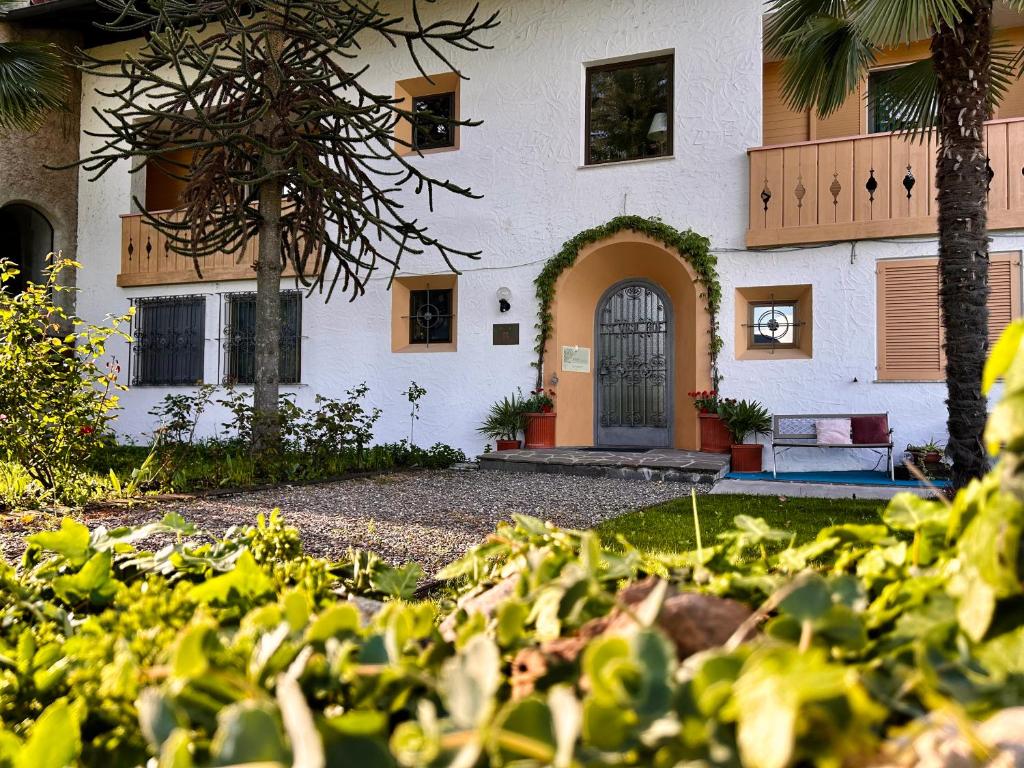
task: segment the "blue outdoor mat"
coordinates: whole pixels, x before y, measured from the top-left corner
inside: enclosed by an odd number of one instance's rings
[[[916,480],[890,480],[886,473],[871,471],[818,471],[816,472],[779,472],[775,479],[771,472],[731,472],[725,476],[730,479],[747,480],[794,482],[852,485],[901,487],[924,487],[924,484]],[[948,480],[932,480],[932,484],[940,488],[948,487]]]

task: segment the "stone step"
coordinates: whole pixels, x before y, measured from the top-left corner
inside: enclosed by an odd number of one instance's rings
[[[569,448],[521,449],[482,454],[478,457],[480,469],[527,473],[544,473],[665,482],[702,483],[713,483],[729,472],[729,455],[669,449],[654,449],[643,452],[630,452],[610,450],[584,450]]]

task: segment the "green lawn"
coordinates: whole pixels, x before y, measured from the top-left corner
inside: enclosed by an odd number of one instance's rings
[[[702,540],[705,545],[715,542],[718,534],[730,528],[734,517],[741,514],[764,518],[771,527],[794,532],[799,543],[813,539],[821,528],[840,523],[876,523],[887,502],[881,501],[838,499],[786,498],[773,496],[728,495],[702,495],[697,498]],[[696,549],[696,542],[691,499],[687,497],[657,506],[629,513],[601,524],[596,529],[605,543],[613,546],[616,536],[620,535],[644,552],[672,554]]]

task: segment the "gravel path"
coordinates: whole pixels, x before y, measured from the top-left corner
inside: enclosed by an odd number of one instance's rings
[[[525,474],[491,471],[422,471],[318,485],[289,487],[152,507],[121,510],[86,520],[91,525],[141,524],[174,509],[202,529],[218,534],[233,524],[253,522],[258,512],[280,507],[287,522],[299,529],[307,552],[330,557],[342,556],[349,546],[371,549],[393,563],[418,561],[429,575],[462,554],[493,530],[497,522],[517,512],[542,517],[564,527],[587,528],[628,511],[688,495],[691,488],[685,484],[604,479],[548,474]],[[3,531],[1,543],[8,557],[17,556],[18,537],[14,531]]]

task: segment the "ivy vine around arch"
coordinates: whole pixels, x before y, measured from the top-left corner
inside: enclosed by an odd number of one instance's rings
[[[710,239],[690,230],[680,231],[656,218],[646,218],[635,215],[624,215],[615,218],[602,225],[581,232],[565,242],[559,252],[548,260],[534,281],[539,308],[535,349],[537,360],[534,365],[537,369],[537,388],[543,388],[543,365],[546,345],[551,335],[553,320],[551,305],[555,295],[555,285],[560,275],[574,264],[581,250],[586,246],[608,238],[622,231],[627,230],[648,236],[679,254],[694,270],[703,289],[697,298],[704,298],[710,318],[709,350],[713,382],[718,380],[717,358],[723,343],[719,333],[718,311],[720,307],[722,292],[716,268],[717,259],[710,249]]]

